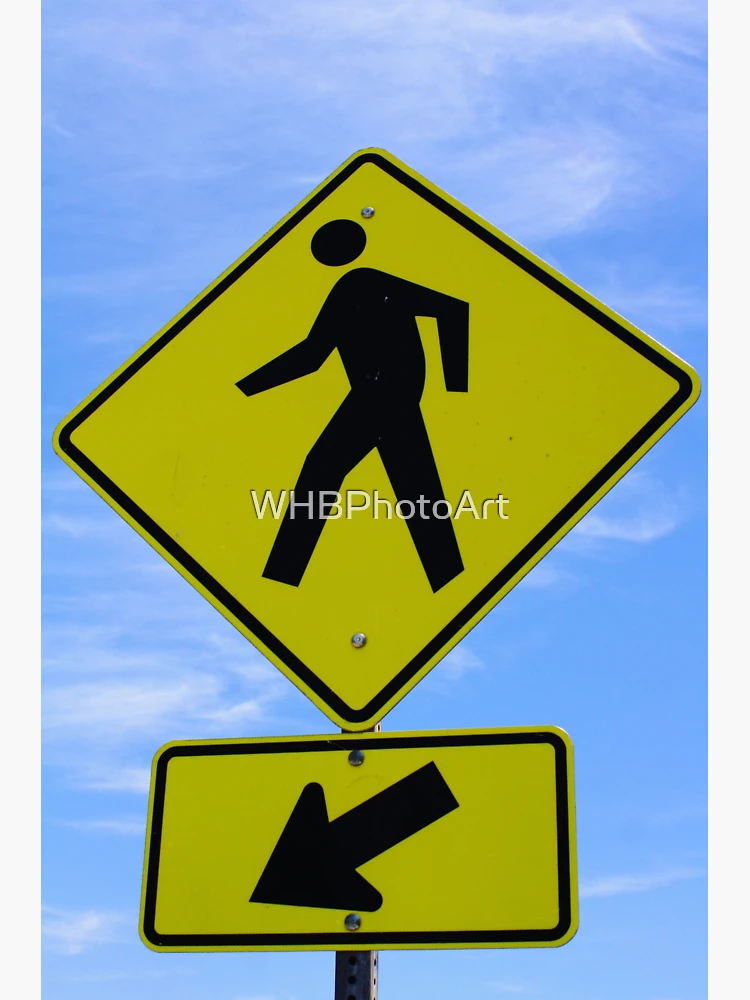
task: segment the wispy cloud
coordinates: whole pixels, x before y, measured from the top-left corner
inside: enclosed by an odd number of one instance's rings
[[[64,473],[45,476],[42,485],[42,489],[43,493],[52,493],[83,492],[90,488],[78,476],[71,472]]]
[[[520,586],[540,590],[574,584],[578,578],[575,571],[570,569],[571,557],[597,557],[610,552],[615,545],[625,543],[644,545],[665,537],[679,527],[689,514],[692,504],[682,491],[668,491],[643,468],[630,471],[620,483],[562,539],[556,548],[554,556],[548,556],[522,580]]]
[[[575,578],[573,574],[562,569],[558,566],[548,562],[549,556],[530,571],[518,585],[535,589],[544,589],[573,582]]]
[[[145,819],[141,816],[125,816],[116,818],[100,819],[58,820],[59,825],[85,833],[124,836],[142,836],[145,829]]]
[[[243,684],[228,671],[220,668],[213,672],[192,669],[186,665],[182,670],[159,670],[157,676],[151,676],[142,662],[136,676],[107,675],[88,681],[58,681],[47,686],[44,699],[43,728],[50,751],[58,744],[65,746],[96,743],[100,751],[123,752],[117,748],[176,737],[237,735],[238,729],[254,731],[272,715],[276,705],[287,693],[289,684],[280,676],[271,675],[267,682],[253,683],[254,694],[249,698]],[[150,656],[144,660],[146,665],[152,661]]]
[[[127,18],[116,10],[78,2],[79,17],[63,26],[52,21],[47,33],[58,49],[86,59],[112,63],[140,84],[164,92],[180,84],[190,101],[198,101],[196,80],[186,81],[184,71],[189,66],[197,78],[219,89],[229,86],[242,90],[243,83],[266,78],[283,87],[285,97],[292,93],[332,94],[362,87],[362,78],[378,76],[379,92],[368,104],[385,103],[402,89],[397,109],[416,92],[444,109],[465,104],[468,77],[497,74],[501,65],[519,66],[562,53],[577,55],[589,48],[607,56],[623,52],[654,59],[658,43],[655,30],[639,25],[637,4],[605,6],[583,3],[552,3],[544,13],[495,9],[462,0],[400,0],[396,3],[365,0],[353,6],[344,0],[290,0],[282,7],[255,7],[233,2],[220,4],[221,18],[195,1],[180,5],[132,0]],[[287,61],[274,62],[278,44],[287,47]],[[345,71],[355,64],[360,68],[360,80]]]
[[[111,513],[105,520],[116,521],[123,532],[81,533],[68,542],[62,539],[54,544],[75,546],[68,561],[61,560],[47,583],[45,608],[43,725],[47,764],[63,770],[70,784],[92,790],[142,792],[148,789],[149,767],[155,748],[171,739],[252,735],[279,721],[279,712],[292,690],[290,683],[223,619],[212,607]],[[54,504],[74,525],[86,520],[89,501],[85,494],[63,493]]]
[[[148,794],[150,782],[150,769],[146,767],[122,767],[104,760],[94,766],[82,756],[71,761],[63,758],[63,761],[75,775],[74,783],[77,787],[94,791],[121,792]]]
[[[707,320],[707,301],[705,289],[692,285],[682,285],[673,279],[664,277],[645,285],[641,279],[619,274],[613,274],[604,279],[593,277],[587,284],[589,290],[616,311],[649,332],[656,328],[674,333],[704,325]]]
[[[705,876],[705,870],[689,868],[675,868],[660,872],[645,874],[630,874],[607,876],[581,881],[579,893],[582,898],[606,897],[631,893],[641,893],[668,886],[677,882],[699,878]]]
[[[67,515],[59,512],[51,512],[44,517],[42,524],[43,532],[65,534],[77,539],[99,537],[105,535],[118,533],[121,529],[119,524],[108,517],[88,517]]]
[[[51,949],[66,955],[76,955],[98,944],[116,942],[122,940],[122,926],[131,921],[131,917],[123,912],[98,910],[69,910],[43,906],[42,932]]]
[[[136,682],[117,682],[67,685],[50,690],[47,695],[44,722],[47,733],[54,736],[61,728],[78,732],[85,726],[90,735],[99,739],[115,735],[121,738],[133,730],[152,730],[176,715],[199,712],[202,705],[215,700],[219,689],[219,680],[209,675],[195,674],[165,683],[143,677]]]
[[[665,512],[643,511],[630,518],[609,518],[592,513],[588,514],[575,530],[583,537],[643,543],[652,541],[670,533],[679,523],[676,515]]]
[[[489,172],[502,179],[493,198],[476,206],[481,213],[520,239],[546,239],[564,233],[574,232],[589,226],[618,188],[636,169],[626,145],[611,129],[581,122],[562,128],[551,124],[526,130],[523,135],[505,137],[495,146],[468,153],[454,154],[446,164],[448,171],[467,178]]]
[[[441,663],[441,674],[444,679],[454,681],[461,679],[469,672],[483,669],[485,665],[482,659],[464,645],[459,645],[446,656]]]
[[[77,157],[89,198],[106,189],[108,211],[117,217],[121,240],[140,249],[127,259],[103,254],[100,271],[48,272],[45,295],[106,296],[180,287],[210,279],[246,246],[248,212],[266,225],[348,153],[365,145],[386,145],[429,174],[430,164],[440,164],[437,180],[518,238],[542,239],[603,223],[615,209],[623,218],[634,203],[658,197],[675,176],[660,165],[667,147],[674,153],[701,132],[690,87],[702,88],[703,10],[691,3],[646,4],[637,0],[548,2],[541,11],[469,0],[290,0],[280,7],[221,0],[209,8],[199,0],[132,0],[126,8],[76,0],[61,13],[51,9],[47,19],[47,93],[56,95],[45,116],[63,158]],[[212,199],[213,224],[209,227],[195,198],[184,233],[162,214],[182,189],[222,185],[222,199]],[[264,204],[254,202],[250,179],[259,168],[266,178]],[[93,77],[99,86],[83,100],[71,81]],[[216,210],[226,212],[222,247],[216,242]],[[152,239],[164,229],[156,256]]]
[[[443,695],[447,695],[454,691],[456,683],[469,674],[485,669],[485,662],[467,646],[464,639],[459,645],[452,650],[437,664],[424,681],[426,688]]]
[[[594,551],[604,542],[624,542],[644,544],[660,539],[675,530],[685,518],[691,506],[688,498],[680,491],[668,491],[644,469],[633,470],[590,512],[579,523],[560,545],[561,550],[582,553]]]

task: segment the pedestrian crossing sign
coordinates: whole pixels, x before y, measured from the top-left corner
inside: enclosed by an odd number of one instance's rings
[[[382,149],[357,152],[63,420],[55,435],[55,449],[110,505],[335,722],[349,731],[369,729],[449,651],[591,508],[686,411],[699,396],[698,378],[689,366],[546,264]]]

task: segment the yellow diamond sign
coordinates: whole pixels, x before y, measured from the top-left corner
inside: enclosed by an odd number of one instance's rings
[[[369,729],[536,564],[695,401],[699,379],[686,364],[524,249],[381,149],[355,154],[80,405],[59,427],[54,440],[59,454],[224,615],[340,726],[352,730]]]
[[[578,924],[572,746],[563,730],[526,728],[168,743],[154,759],[141,910],[141,936],[149,947],[161,951],[282,950],[367,950],[385,948],[496,947],[548,947],[564,944],[575,934]]]

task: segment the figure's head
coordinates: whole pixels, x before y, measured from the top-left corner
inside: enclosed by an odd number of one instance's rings
[[[364,250],[366,242],[366,233],[361,225],[351,220],[340,219],[326,223],[317,230],[311,241],[311,251],[316,260],[323,264],[330,266],[342,266],[355,260]]]

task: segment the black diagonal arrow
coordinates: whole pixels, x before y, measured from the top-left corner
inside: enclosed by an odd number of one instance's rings
[[[319,783],[311,783],[305,786],[250,898],[254,902],[368,911],[378,910],[384,901],[381,895],[356,869],[456,809],[459,804],[433,761],[332,821],[328,817],[324,790]]]

